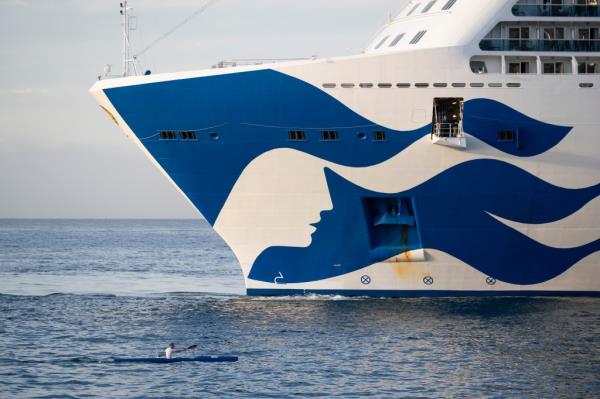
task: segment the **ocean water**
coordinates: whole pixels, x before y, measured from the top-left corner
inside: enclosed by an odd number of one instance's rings
[[[203,221],[0,220],[0,398],[111,397],[284,398],[288,397],[393,398],[469,397],[512,398],[600,398],[600,300],[589,298],[374,299],[313,296],[272,298],[244,297],[242,277],[233,255]],[[114,364],[113,356],[153,356],[171,340],[182,346],[199,344],[194,354],[230,354],[239,356],[239,362],[224,364],[183,363],[177,364]]]

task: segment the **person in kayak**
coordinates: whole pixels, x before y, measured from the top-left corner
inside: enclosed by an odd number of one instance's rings
[[[180,349],[175,349],[175,343],[171,342],[164,351],[164,356],[165,354],[166,359],[172,359],[172,355],[175,353],[178,353],[197,348],[197,345],[192,345],[186,348]]]
[[[171,359],[172,357],[172,355],[175,350],[175,344],[172,342],[168,344],[168,345],[164,352],[165,352],[165,356],[167,359]]]

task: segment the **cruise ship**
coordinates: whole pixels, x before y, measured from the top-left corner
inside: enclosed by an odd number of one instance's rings
[[[221,63],[207,70],[101,79],[90,90],[101,107],[196,208],[232,250],[241,266],[248,295],[291,295],[314,294],[389,297],[537,295],[597,296],[600,290],[600,6],[596,0],[414,0],[386,24],[362,52],[353,56],[248,65]]]

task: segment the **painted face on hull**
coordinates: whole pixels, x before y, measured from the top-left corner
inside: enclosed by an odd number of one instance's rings
[[[326,170],[327,182],[333,198],[333,211],[324,213],[310,246],[306,249],[275,247],[269,248],[258,257],[249,275],[250,279],[264,282],[299,283],[317,281],[350,273],[403,252],[420,248],[431,248],[452,255],[486,275],[511,284],[526,285],[542,283],[563,273],[583,258],[600,249],[600,239],[572,248],[554,248],[532,240],[490,216],[488,211],[527,224],[537,224],[560,220],[573,213],[600,194],[600,184],[583,189],[571,190],[553,186],[508,163],[490,160],[477,160],[460,164],[412,189],[400,193],[385,194],[369,191],[357,186],[330,170]],[[280,281],[275,281],[276,276],[282,276]]]
[[[213,227],[234,250],[246,277],[257,256],[267,248],[273,246],[298,247],[307,247],[312,243],[311,235],[317,229],[313,226],[320,221],[321,212],[333,209],[324,171],[327,162],[304,153],[289,149],[280,149],[263,154],[248,165],[236,183]]]

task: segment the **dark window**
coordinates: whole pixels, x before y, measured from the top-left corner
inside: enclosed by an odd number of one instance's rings
[[[411,84],[409,83],[398,83],[397,86],[399,88],[410,88],[411,86]]]
[[[181,131],[180,134],[180,138],[183,140],[195,140],[196,138],[196,133],[193,131]]]
[[[359,86],[361,88],[372,88],[373,86],[373,84],[371,83],[360,83]]]
[[[417,33],[410,42],[410,44],[414,44],[418,43],[425,34],[427,32],[426,30],[422,30]]]
[[[498,141],[505,142],[514,142],[516,139],[516,132],[513,130],[501,130],[503,131],[498,131]]]
[[[336,84],[334,83],[324,83],[323,86],[325,88],[336,88]]]
[[[161,140],[175,140],[177,137],[175,132],[173,131],[161,131],[159,135]]]
[[[507,83],[506,86],[510,88],[517,88],[521,87],[521,84],[519,83]]]
[[[389,35],[387,36],[385,36],[378,44],[375,48],[375,50],[380,48],[389,37]]]
[[[393,47],[394,46],[404,37],[405,33],[402,33],[398,35],[394,38],[394,40],[390,43],[389,47]]]
[[[479,88],[484,87],[484,83],[470,83],[470,86],[474,88]]]
[[[579,87],[584,88],[593,88],[594,86],[594,84],[592,83],[581,83],[580,82]]]
[[[288,140],[293,141],[304,141],[306,140],[306,136],[304,131],[289,131],[288,134]]]
[[[353,83],[342,83],[341,86],[343,88],[354,88],[355,86],[355,84]]]
[[[447,83],[434,83],[433,86],[437,88],[442,88],[447,87]]]
[[[599,72],[598,63],[599,62],[579,62],[578,67],[578,74],[595,74]]]
[[[421,13],[425,13],[429,11],[435,4],[438,1],[436,0],[432,0],[422,9]]]
[[[379,83],[378,86],[380,88],[391,88],[392,86],[392,84],[390,83]]]
[[[383,131],[376,131],[374,132],[373,133],[373,140],[376,141],[386,141],[386,133]]]
[[[366,138],[366,134],[362,132],[358,132],[357,134],[357,138],[361,140],[365,140]]]
[[[419,4],[417,3],[407,14],[406,16],[409,16],[418,8]]]
[[[488,83],[488,87],[497,88],[502,87],[502,83]]]
[[[321,140],[324,141],[335,141],[339,140],[339,136],[337,131],[334,131],[329,130],[325,131],[322,131],[321,134]]]
[[[466,84],[464,83],[452,83],[452,87],[457,88],[462,88],[466,87]]]
[[[429,87],[429,84],[427,83],[415,83],[415,87],[420,88],[425,88]]]
[[[219,134],[215,132],[212,132],[211,131],[210,136],[213,140],[218,140],[219,138]]]
[[[456,0],[449,0],[442,8],[442,10],[449,10],[456,2]]]

